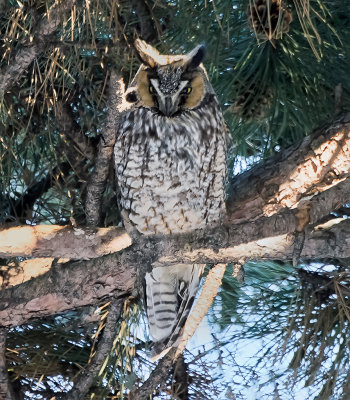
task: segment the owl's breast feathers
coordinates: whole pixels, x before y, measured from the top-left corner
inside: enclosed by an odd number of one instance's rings
[[[168,118],[152,108],[138,107],[125,114],[121,122],[115,147],[115,163],[121,209],[128,214],[128,218],[138,231],[145,235],[179,233],[203,227],[207,224],[218,224],[225,212],[225,186],[226,164],[225,124],[215,95],[209,93],[198,108],[184,111]],[[154,268],[146,276],[146,301],[150,332],[156,344],[155,351],[164,355],[163,349],[175,345],[182,338],[181,333],[197,291],[204,265],[184,265],[180,264]]]
[[[182,232],[200,228],[207,224],[218,223],[225,211],[225,186],[226,164],[225,124],[215,96],[209,94],[200,108],[186,111],[176,116],[168,118],[152,110],[141,107],[126,113],[122,119],[115,149],[116,174],[120,193],[120,205],[128,214],[131,222],[142,234],[166,234]]]

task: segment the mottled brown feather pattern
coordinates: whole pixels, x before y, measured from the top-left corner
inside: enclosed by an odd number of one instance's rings
[[[135,102],[135,107],[125,113],[122,117],[115,147],[115,164],[121,209],[127,214],[129,222],[142,234],[171,234],[185,232],[210,225],[219,224],[225,213],[226,146],[225,138],[226,126],[216,96],[207,78],[206,72],[201,62],[203,55],[203,48],[198,46],[186,56],[165,56],[144,42],[138,41],[136,47],[145,64],[141,66],[128,90],[134,94],[128,97]],[[196,294],[203,265],[180,265],[155,268],[146,276],[147,310],[151,335],[157,343],[157,351],[161,351],[164,346],[171,346],[178,339]],[[151,81],[155,85],[150,94]]]

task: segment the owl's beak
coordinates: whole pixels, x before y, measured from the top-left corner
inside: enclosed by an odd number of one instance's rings
[[[166,96],[168,97],[164,97],[163,101],[160,101],[159,108],[160,110],[164,115],[169,117],[173,115],[177,110],[177,102],[170,96]]]

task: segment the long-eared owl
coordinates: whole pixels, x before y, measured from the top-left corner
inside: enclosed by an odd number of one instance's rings
[[[142,63],[125,94],[126,102],[133,103],[133,107],[122,115],[115,148],[115,166],[122,212],[134,229],[145,235],[181,233],[219,223],[225,213],[226,127],[217,99],[202,62],[204,55],[204,47],[199,45],[186,55],[162,55],[153,47],[141,40],[136,40],[135,46]],[[204,265],[189,265],[181,264],[154,268],[146,277],[146,299],[149,327],[158,352],[174,344],[178,339],[192,305]]]

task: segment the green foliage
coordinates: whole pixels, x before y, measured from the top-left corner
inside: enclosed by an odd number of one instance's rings
[[[0,152],[0,188],[15,204],[29,186],[68,160],[74,175],[83,175],[77,179],[68,178],[70,173],[62,171],[60,183],[53,178],[49,192],[36,207],[36,218],[26,215],[26,219],[38,222],[54,221],[58,214],[52,210],[60,204],[60,221],[66,221],[72,216],[84,223],[83,207],[86,184],[89,174],[89,160],[82,154],[76,154],[76,165],[67,154],[73,137],[98,138],[102,132],[106,109],[106,95],[109,73],[112,67],[122,72],[127,83],[138,66],[132,45],[134,39],[140,32],[165,52],[188,51],[201,41],[207,45],[206,67],[221,101],[236,148],[233,155],[265,157],[292,143],[335,114],[337,106],[334,100],[335,88],[341,83],[343,107],[349,105],[349,31],[346,27],[349,21],[350,4],[345,1],[318,0],[314,2],[295,0],[283,3],[283,10],[288,9],[293,20],[283,21],[283,11],[277,26],[280,31],[272,35],[258,33],[249,19],[249,7],[255,7],[253,0],[217,1],[165,0],[145,3],[148,14],[140,18],[130,2],[124,1],[117,3],[105,0],[97,2],[82,3],[62,20],[62,24],[47,44],[47,50],[40,54],[1,101]],[[52,3],[43,1],[13,2],[5,13],[0,13],[0,66],[4,69],[15,53],[35,35],[37,23]],[[70,135],[64,131],[64,123],[57,113],[57,106],[66,105],[74,132]],[[118,223],[119,217],[106,200],[104,210],[106,223]],[[113,177],[107,191],[113,191]],[[74,193],[74,202],[70,199],[68,193]]]
[[[65,315],[47,319],[43,322],[37,322],[10,330],[6,343],[7,351],[6,355],[11,379],[18,391],[25,388],[28,396],[34,396],[39,399],[46,399],[61,391],[68,391],[72,386],[71,382],[84,368],[88,362],[93,342],[92,337],[94,327],[77,327],[77,321],[81,321],[82,314],[71,312]]]
[[[232,276],[232,269],[226,272],[221,292],[217,297],[210,315],[211,321],[218,326],[219,332],[215,333],[218,349],[223,348],[221,343],[225,343],[222,368],[224,380],[231,368],[240,373],[244,381],[236,384],[234,392],[245,399],[246,386],[259,387],[261,397],[271,398],[276,391],[276,382],[278,382],[278,392],[281,398],[292,398],[302,389],[306,399],[347,399],[349,395],[349,378],[348,374],[349,362],[350,334],[349,294],[348,290],[350,275],[339,266],[327,266],[330,273],[324,273],[324,265],[303,265],[296,271],[288,264],[268,262],[247,263],[245,282],[237,291],[238,284]],[[247,352],[251,357],[242,357],[242,348],[248,348]],[[224,289],[230,288],[230,296]],[[232,365],[231,359],[235,360],[236,366]]]

